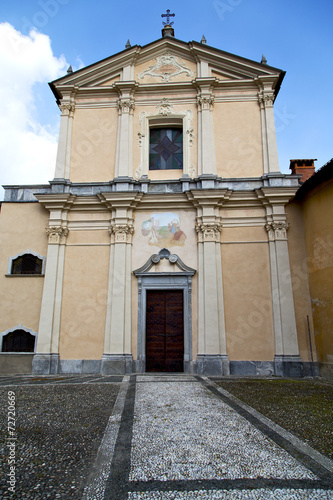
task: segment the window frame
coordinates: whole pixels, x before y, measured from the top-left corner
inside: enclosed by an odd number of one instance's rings
[[[40,277],[45,275],[45,272],[46,258],[35,252],[29,249],[25,250],[27,251],[22,252],[10,257],[9,260],[8,265],[7,272],[6,276],[15,277]],[[37,274],[38,273],[30,274],[14,274],[12,273],[13,261],[14,261],[18,258],[28,254],[32,255],[35,257],[41,260],[42,262],[42,268],[41,273]]]
[[[31,355],[35,353],[36,354],[38,333],[33,331],[34,330],[25,327],[21,324],[20,324],[15,327],[11,328],[10,328],[3,332],[0,332],[0,354],[27,354]],[[3,340],[6,335],[13,332],[17,331],[18,330],[22,330],[31,335],[35,337],[34,351],[11,351],[3,352]]]
[[[149,177],[149,172],[159,172],[163,170],[149,170],[150,128],[181,128],[183,133],[183,163],[182,176],[193,178],[196,176],[196,172],[194,168],[191,164],[191,148],[193,144],[193,130],[191,125],[192,119],[192,113],[189,109],[182,113],[175,114],[171,113],[166,116],[159,114],[155,114],[143,112],[139,116],[140,130],[138,133],[138,139],[141,152],[140,164],[135,173],[135,178],[139,179],[144,176]],[[176,172],[178,169],[167,169],[162,172]]]

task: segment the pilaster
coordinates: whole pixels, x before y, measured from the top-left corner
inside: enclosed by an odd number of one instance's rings
[[[262,143],[263,147],[263,153],[264,173],[280,172],[279,166],[277,145],[276,136],[273,105],[274,101],[274,95],[272,91],[264,89],[258,95],[258,99],[260,108],[261,118]]]
[[[37,195],[39,200],[50,212],[49,225],[46,229],[46,233],[48,237],[48,245],[43,292],[38,334],[37,351],[33,361],[33,373],[42,373],[46,374],[58,372],[60,327],[61,313],[66,239],[68,234],[67,219],[67,214],[74,199],[73,195],[58,195],[55,197],[44,195]]]
[[[70,162],[71,152],[72,130],[75,107],[74,100],[75,99],[71,98],[68,100],[63,100],[59,106],[61,113],[58,146],[55,173],[55,178],[68,179],[70,178]]]
[[[292,285],[291,276],[287,235],[289,224],[286,220],[286,216],[284,206],[291,197],[291,193],[283,190],[273,192],[269,189],[262,189],[259,196],[260,198],[264,193],[263,203],[266,208],[266,217],[267,221],[265,227],[268,234],[270,264],[273,319],[275,350],[275,374],[279,375],[290,376],[292,371],[293,376],[301,375],[302,365],[299,353]],[[291,365],[287,363],[293,363],[293,367],[291,371]]]
[[[197,100],[198,112],[198,174],[201,175],[210,174],[217,175],[214,133],[213,110],[214,102],[213,87],[215,83],[215,78],[196,78],[195,83],[198,90]]]
[[[115,177],[133,177],[133,115],[135,107],[134,93],[137,85],[133,80],[128,82],[117,82],[116,87],[119,93],[119,98],[117,102],[119,114],[118,117],[118,128],[117,145],[116,164]]]
[[[110,233],[111,242],[110,251],[110,260],[107,307],[104,346],[101,369],[103,374],[118,373],[122,369],[125,374],[129,369],[129,358],[131,358],[131,277],[132,247],[132,237],[134,232],[133,221],[133,209],[142,197],[140,193],[106,193],[99,195],[100,200],[111,210]]]
[[[198,344],[197,373],[214,374],[229,374],[226,346],[225,317],[224,310],[222,265],[220,236],[222,229],[222,222],[218,212],[225,197],[228,197],[227,190],[221,190],[218,197],[215,192],[204,190],[200,191],[193,191],[188,195],[197,210],[196,224],[195,228],[198,236]]]

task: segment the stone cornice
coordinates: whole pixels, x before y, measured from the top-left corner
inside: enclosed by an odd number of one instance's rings
[[[89,197],[97,201],[96,196],[102,193],[106,193],[110,196],[118,192],[126,193],[131,196],[135,193],[158,195],[179,195],[190,191],[194,192],[203,193],[207,191],[216,197],[217,189],[219,194],[225,191],[232,191],[236,193],[242,193],[248,197],[253,195],[264,204],[275,200],[279,203],[287,203],[294,195],[299,187],[298,176],[282,174],[268,174],[261,177],[243,178],[222,178],[215,176],[203,176],[193,179],[187,176],[177,180],[154,181],[147,178],[136,180],[132,178],[119,178],[109,182],[73,183],[64,179],[58,179],[47,184],[37,185],[3,185],[5,192],[5,202],[34,202],[39,201],[44,205],[48,204],[61,206],[61,204],[71,204],[78,198],[88,200]]]
[[[47,210],[68,209],[73,205],[76,196],[69,193],[65,193],[63,194],[59,193],[49,194],[35,194],[35,196],[38,200]]]
[[[255,191],[258,197],[258,198],[262,203],[264,205],[286,205],[295,194],[297,191],[298,187],[285,186],[285,187],[278,186],[276,187],[265,187]]]

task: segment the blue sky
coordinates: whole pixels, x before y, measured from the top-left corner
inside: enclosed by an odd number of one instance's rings
[[[144,45],[160,37],[162,25],[161,14],[168,9],[175,13],[174,24],[176,38],[186,41],[200,40],[204,33],[209,45],[259,62],[263,53],[271,65],[287,72],[275,105],[275,112],[280,169],[287,174],[290,158],[317,158],[317,169],[332,158],[333,106],[332,92],[333,70],[332,60],[333,38],[331,25],[333,17],[333,2],[329,0],[308,1],[304,0],[193,0],[167,1],[152,0],[118,2],[97,0],[93,2],[84,0],[2,0],[0,6],[0,64],[2,75],[0,79],[0,184],[44,183],[53,178],[59,120],[59,112],[47,82],[64,75],[70,63],[75,70],[123,50],[128,37],[132,45]]]

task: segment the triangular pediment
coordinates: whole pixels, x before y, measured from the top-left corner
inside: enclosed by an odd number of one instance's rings
[[[281,81],[285,73],[279,69],[220,50],[202,43],[194,42],[187,43],[177,39],[165,37],[142,47],[136,45],[89,66],[54,81],[50,85],[57,98],[61,98],[62,89],[77,88],[111,87],[118,81],[136,81],[139,86],[153,83],[160,84],[175,82],[193,81],[200,76],[200,65],[208,67],[209,75],[218,81],[249,80],[261,77],[270,77]]]

